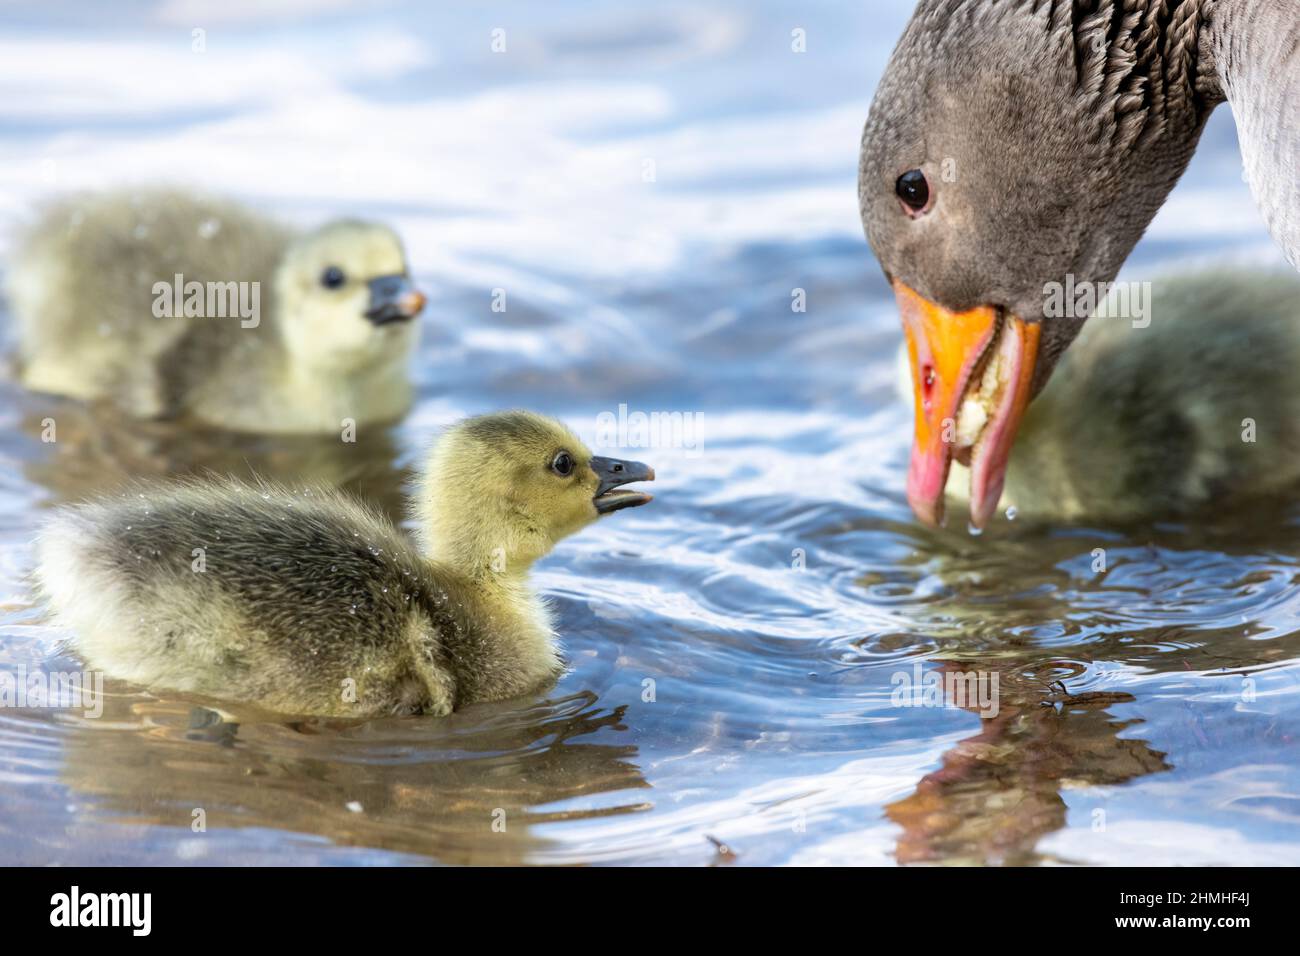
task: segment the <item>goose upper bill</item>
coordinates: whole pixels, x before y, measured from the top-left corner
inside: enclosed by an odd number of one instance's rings
[[[864,129],[859,176],[859,202],[867,237],[898,298],[912,364],[917,419],[907,494],[918,517],[932,524],[943,520],[943,485],[952,459],[969,454],[972,466],[971,520],[978,528],[988,521],[996,506],[1016,430],[1027,405],[1081,329],[1087,314],[1048,315],[1051,288],[1067,285],[1100,288],[1113,278],[1189,163],[1211,111],[1227,100],[1236,114],[1248,181],[1272,232],[1293,264],[1300,266],[1300,73],[1292,56],[1300,38],[1300,7],[1291,0],[921,0],[882,78]]]

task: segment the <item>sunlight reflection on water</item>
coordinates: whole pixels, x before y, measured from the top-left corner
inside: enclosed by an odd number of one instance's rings
[[[374,16],[345,9],[302,24],[211,19],[204,57],[191,55],[189,21],[148,7],[104,30],[94,5],[71,5],[81,22],[27,12],[0,35],[0,214],[20,218],[42,194],[157,177],[234,193],[296,220],[353,211],[390,218],[403,230],[419,278],[434,291],[417,365],[421,400],[403,425],[357,442],[267,441],[136,424],[0,387],[0,666],[75,667],[26,595],[32,531],[43,508],[135,476],[214,468],[310,479],[355,490],[400,519],[403,484],[435,428],[465,413],[519,404],[562,415],[590,441],[600,413],[630,407],[701,415],[703,449],[639,449],[658,471],[655,503],[569,540],[538,569],[537,582],[554,602],[570,668],[555,688],[525,699],[471,708],[444,720],[293,721],[234,704],[174,698],[112,683],[103,718],[62,711],[0,709],[0,860],[27,863],[721,862],[717,839],[745,863],[1300,861],[1300,772],[1294,763],[1300,684],[1295,517],[1249,516],[1191,529],[1091,530],[1003,524],[979,539],[915,526],[901,496],[910,423],[893,395],[896,318],[856,222],[855,146],[872,87],[911,3],[899,1],[786,15],[776,3],[673,6],[652,18],[582,4],[566,26],[518,4],[435,14],[399,3]],[[1137,273],[1177,259],[1252,257],[1270,246],[1239,180],[1231,119],[1216,116],[1193,168],[1128,268]],[[932,674],[977,670],[1000,677],[1001,712],[986,721],[959,707],[894,707],[895,683],[919,661]],[[503,23],[514,52],[494,58],[487,35]],[[789,33],[806,26],[810,52],[792,58]],[[39,422],[57,416],[59,442],[41,443]],[[509,289],[509,311],[491,312],[490,289]],[[1104,575],[1090,570],[1096,546],[1112,555]],[[790,311],[794,288],[806,290],[808,312]],[[206,812],[207,833],[190,829],[196,807]]]

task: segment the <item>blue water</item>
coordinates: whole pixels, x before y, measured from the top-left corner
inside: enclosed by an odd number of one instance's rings
[[[8,229],[44,195],[160,179],[227,193],[297,223],[348,213],[388,219],[403,233],[417,277],[432,294],[417,364],[420,399],[407,421],[339,458],[338,443],[262,442],[130,423],[0,385],[0,666],[9,671],[75,667],[26,588],[32,532],[45,508],[121,479],[217,466],[339,483],[396,512],[402,481],[439,425],[465,414],[519,404],[562,416],[591,442],[601,413],[680,412],[698,426],[698,441],[624,450],[657,467],[656,500],[570,538],[538,568],[537,583],[554,602],[570,668],[553,689],[440,719],[301,721],[114,684],[102,717],[66,709],[0,708],[0,863],[819,863],[1006,862],[1263,864],[1300,862],[1300,624],[1300,512],[1127,530],[1001,524],[981,537],[920,529],[902,500],[910,420],[894,395],[894,357],[900,338],[891,298],[862,238],[856,210],[856,145],[875,81],[912,5],[896,0],[866,4],[672,3],[651,8],[572,2],[559,13],[522,3],[358,6],[320,1],[277,20],[245,0],[214,5],[58,3],[0,13],[0,218]],[[1231,116],[1219,112],[1188,174],[1128,265],[1130,278],[1209,261],[1279,261],[1242,181]],[[953,705],[896,707],[900,681],[974,671],[1000,680],[997,716]],[[58,417],[59,442],[41,442],[40,420]],[[1108,570],[1091,569],[1095,547],[1107,548]],[[791,52],[793,30],[805,30],[807,53]]]

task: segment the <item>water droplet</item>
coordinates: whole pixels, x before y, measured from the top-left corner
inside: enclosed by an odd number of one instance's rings
[[[1010,521],[1014,521],[1016,518],[1018,513],[1015,506],[1009,506],[1006,511],[1006,518]]]

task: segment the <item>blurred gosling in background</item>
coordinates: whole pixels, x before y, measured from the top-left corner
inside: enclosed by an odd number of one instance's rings
[[[1190,515],[1202,509],[1241,505],[1300,488],[1300,275],[1227,270],[1165,277],[1152,284],[1150,326],[1134,328],[1132,320],[1099,312],[1087,325],[1040,396],[1030,404],[1009,464],[1001,508],[1014,507],[1020,515],[1045,520],[1126,522]],[[963,498],[968,494],[969,470],[954,462],[947,492]],[[912,397],[905,348],[901,364],[909,403]]]
[[[407,370],[425,297],[412,286],[401,242],[389,227],[364,221],[338,221],[301,235],[232,203],[170,191],[120,192],[66,198],[49,207],[18,240],[8,268],[10,298],[17,324],[19,378],[31,390],[90,400],[107,400],[138,418],[190,418],[229,430],[278,433],[339,432],[346,418],[359,424],[400,419],[413,399]]]
[[[402,713],[444,714],[468,704],[512,697],[540,688],[560,672],[558,649],[547,607],[528,582],[530,567],[563,539],[608,513],[647,503],[651,496],[621,486],[654,478],[654,471],[641,463],[596,457],[559,422],[526,412],[509,412],[466,420],[450,429],[433,450],[412,506],[421,546],[418,551],[388,522],[341,494],[222,483],[177,483],[60,510],[37,539],[38,585],[89,665],[134,683],[251,702],[286,713],[361,717]]]

